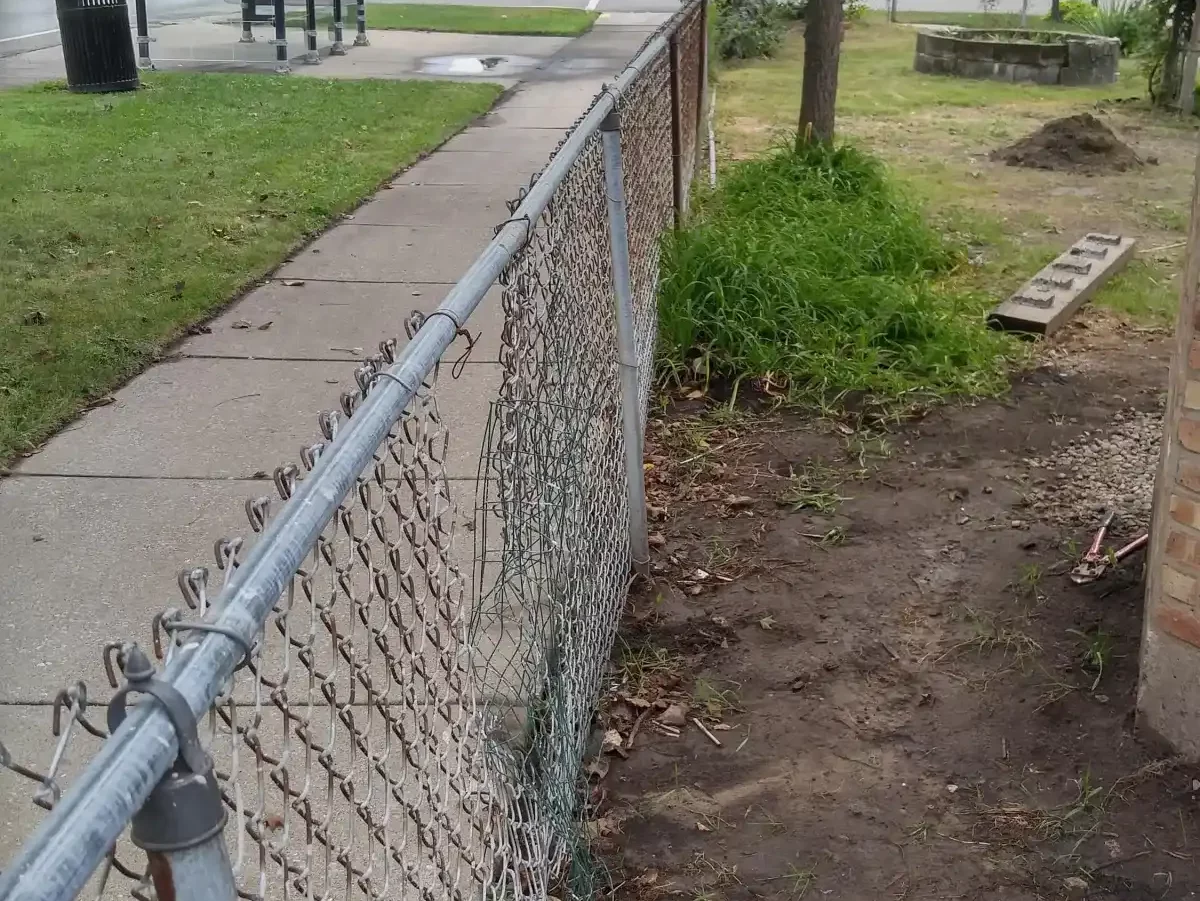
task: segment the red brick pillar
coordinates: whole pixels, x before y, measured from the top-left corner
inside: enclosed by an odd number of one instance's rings
[[[1147,561],[1147,587],[1138,696],[1138,726],[1157,734],[1180,752],[1200,758],[1200,345],[1197,296],[1200,279],[1200,216],[1200,159],[1198,155],[1190,228],[1176,327],[1176,343],[1171,363],[1161,456],[1156,481],[1150,545]]]

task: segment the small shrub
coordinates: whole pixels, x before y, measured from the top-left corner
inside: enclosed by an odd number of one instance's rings
[[[1062,24],[1081,26],[1095,20],[1097,13],[1097,8],[1088,0],[1060,0],[1059,9]],[[1053,21],[1049,13],[1046,17],[1046,21]]]
[[[783,18],[787,20],[798,21],[803,20],[807,6],[808,0],[776,0],[776,3]]]
[[[866,0],[843,0],[844,21],[848,23],[856,21],[860,19],[866,14],[868,7]]]
[[[848,392],[862,392],[883,403],[911,392],[985,394],[1001,392],[1011,341],[984,328],[982,301],[936,286],[932,278],[952,271],[965,258],[961,249],[949,245],[923,221],[920,211],[896,191],[879,161],[854,149],[809,146],[776,150],[761,159],[736,164],[694,223],[667,238],[660,293],[661,345],[666,372],[679,378],[716,377],[738,383],[745,379],[768,378],[775,384],[786,384],[793,399],[834,402]]]
[[[1109,0],[1108,4],[1093,8],[1091,19],[1070,23],[1088,33],[1120,39],[1122,55],[1131,56],[1151,43],[1157,29],[1157,17],[1150,5],[1136,0]]]
[[[786,33],[787,26],[784,12],[778,0],[719,0],[716,9],[716,44],[720,59],[751,59],[771,56],[781,43]]]

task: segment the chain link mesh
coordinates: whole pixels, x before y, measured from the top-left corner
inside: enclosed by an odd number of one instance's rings
[[[501,385],[490,416],[477,482],[473,581],[464,579],[456,562],[456,505],[445,470],[448,430],[438,409],[436,368],[342,503],[271,612],[248,662],[228,682],[201,728],[230,816],[224,833],[243,899],[412,897],[427,901],[590,896],[590,869],[580,827],[587,796],[580,765],[593,746],[593,716],[624,599],[630,559],[609,229],[600,136],[593,132],[502,277]],[[672,220],[671,77],[667,52],[654,56],[618,100],[643,420],[653,367],[660,238]],[[246,501],[247,533],[216,541],[214,566],[189,567],[178,576],[182,603],[155,617],[151,636],[158,656],[168,661],[204,634],[188,627],[203,618],[247,551],[397,355],[395,340],[356,371],[357,390],[342,395],[341,410],[318,418],[323,439],[274,472],[275,494]],[[38,785],[34,801],[48,809],[59,798],[67,743],[80,734],[107,736],[89,717],[85,692],[80,684],[61,692],[53,708],[58,740],[45,771],[20,765],[0,744],[0,767]],[[123,838],[93,887],[105,897],[153,898],[141,853]],[[700,8],[695,2],[664,27],[680,33],[684,123],[693,123],[698,109]],[[695,157],[695,127],[684,127],[684,155]],[[125,650],[113,644],[105,651],[118,661]]]

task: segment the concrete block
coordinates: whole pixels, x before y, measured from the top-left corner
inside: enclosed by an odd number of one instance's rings
[[[1050,335],[1056,330],[1113,275],[1120,271],[1132,255],[1136,242],[1133,238],[1089,233],[1039,272],[989,315],[989,324],[996,328]]]
[[[457,281],[494,235],[494,226],[482,228],[411,227],[407,226],[381,227],[348,222],[325,234],[276,272],[279,279],[320,279],[336,281],[417,282],[438,282],[451,284]]]

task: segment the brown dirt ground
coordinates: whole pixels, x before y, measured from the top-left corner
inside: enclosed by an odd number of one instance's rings
[[[1123,171],[1144,166],[1144,161],[1116,136],[1109,127],[1089,112],[1051,120],[1034,132],[1006,147],[993,151],[990,159],[1005,162],[1009,165],[1040,169],[1091,173],[1113,171]]]
[[[680,399],[649,427],[649,489],[655,523],[654,583],[635,591],[614,665],[618,689],[606,704],[605,724],[627,738],[645,702],[660,703],[643,715],[626,760],[610,754],[590,832],[609,867],[616,899],[720,901],[755,898],[882,899],[1184,899],[1200,884],[1200,819],[1196,815],[1194,772],[1133,727],[1141,610],[1140,560],[1094,586],[1074,586],[1065,575],[1087,534],[1065,534],[1022,511],[1022,493],[1036,476],[1022,463],[1106,422],[1116,409],[1154,409],[1165,381],[1168,344],[1163,336],[1097,326],[1086,318],[1054,346],[1058,359],[1018,378],[1008,399],[936,410],[924,418],[873,432],[780,412],[716,415],[699,399]],[[674,738],[653,725],[662,704],[683,700],[708,724],[720,748],[688,721]],[[845,497],[832,512],[795,509],[794,472]],[[1081,653],[1099,635],[1112,641],[1102,673],[1086,665]]]

